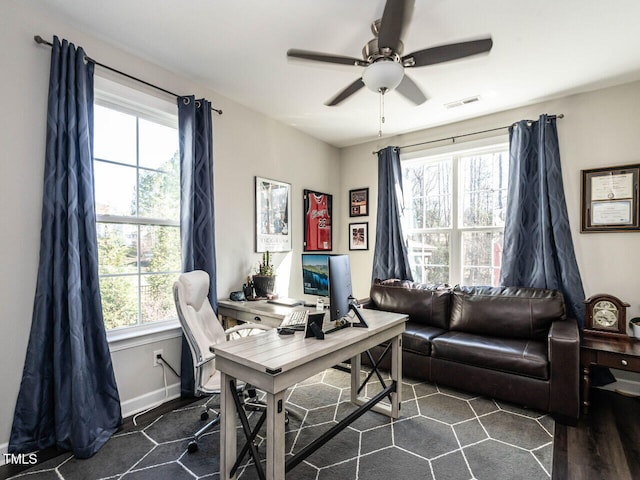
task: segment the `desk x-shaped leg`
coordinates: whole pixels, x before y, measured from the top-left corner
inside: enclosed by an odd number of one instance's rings
[[[254,441],[259,431],[266,419],[266,410],[263,411],[253,431],[249,424],[247,416],[236,388],[235,380],[230,380],[229,386],[246,439],[246,441],[231,470],[231,476],[233,477],[248,451],[255,464],[259,479],[265,480],[265,474],[261,464],[257,449]]]
[[[385,349],[379,357],[377,361],[375,361],[369,349],[365,352],[372,366],[372,369],[367,376],[358,389],[356,393],[360,394],[375,372],[383,389],[386,389],[387,386],[379,371],[378,367],[382,361],[391,349],[391,345],[392,344],[388,343]],[[388,394],[387,397],[391,403],[392,400],[391,394]]]

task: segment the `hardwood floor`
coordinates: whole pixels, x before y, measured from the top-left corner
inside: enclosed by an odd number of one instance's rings
[[[572,427],[556,424],[554,436],[554,453],[552,480],[627,480],[640,479],[640,399],[626,397],[606,390],[591,389],[591,406],[589,414],[581,419],[576,427]]]

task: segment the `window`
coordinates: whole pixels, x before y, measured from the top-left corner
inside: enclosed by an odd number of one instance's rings
[[[405,210],[405,232],[408,238],[408,255],[415,281],[433,284],[498,285],[502,251],[508,177],[508,145],[494,141],[494,145],[469,149],[436,154],[432,153],[407,156],[402,163]]]
[[[179,215],[180,209],[180,189],[177,117],[145,106],[141,107],[127,99],[97,92],[94,113],[94,167],[100,285],[105,326],[107,330],[144,325],[156,322],[176,319],[171,286],[181,270]]]

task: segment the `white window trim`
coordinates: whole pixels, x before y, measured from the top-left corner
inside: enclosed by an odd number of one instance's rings
[[[463,227],[459,206],[462,202],[462,195],[460,187],[459,168],[459,159],[470,154],[482,154],[504,149],[509,150],[508,135],[499,135],[457,144],[453,143],[449,145],[413,151],[401,155],[401,162],[409,165],[426,163],[424,158],[428,157],[427,163],[434,163],[446,159],[452,159],[452,198],[456,200],[452,202],[452,224],[450,228],[411,229],[411,233],[450,233],[449,260],[449,282],[453,285],[461,284],[463,275],[462,260],[463,256],[462,247],[462,237],[465,232],[496,232],[503,231],[504,227],[481,226],[475,227]]]
[[[119,328],[107,331],[107,339],[109,346],[110,352],[120,351],[153,343],[164,340],[180,337],[182,334],[182,329],[177,319],[136,326]]]
[[[172,127],[177,126],[177,107],[167,100],[100,76],[94,75],[94,102],[99,105]],[[179,337],[183,334],[177,317],[173,319],[126,327],[122,327],[106,331],[108,344],[111,352],[132,348],[164,340]],[[151,224],[156,225],[179,226],[179,222],[158,221],[153,219],[148,219],[132,223],[130,217],[123,217],[108,215],[97,215],[96,221],[130,224]]]

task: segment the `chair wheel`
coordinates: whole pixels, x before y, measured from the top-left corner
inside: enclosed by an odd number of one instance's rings
[[[290,420],[289,417],[289,415],[285,415],[285,425],[288,425]]]
[[[195,441],[193,441],[188,444],[188,453],[194,453],[199,450],[197,449],[199,448],[197,442]]]
[[[201,413],[201,415],[200,417],[202,421],[207,420],[209,417],[209,413],[205,411],[206,412]]]

